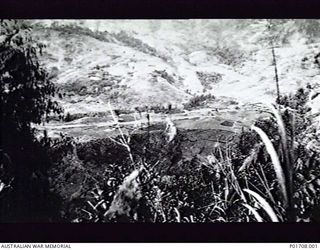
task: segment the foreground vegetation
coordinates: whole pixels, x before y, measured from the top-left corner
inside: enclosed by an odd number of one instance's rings
[[[213,153],[206,156],[196,154],[190,159],[184,159],[181,153],[182,135],[178,133],[172,142],[168,142],[165,133],[121,136],[115,140],[107,139],[81,144],[71,143],[67,149],[64,144],[60,144],[51,149],[55,164],[52,186],[65,198],[63,211],[66,220],[81,222],[135,221],[144,222],[201,222],[292,221],[318,221],[320,180],[319,157],[319,133],[315,124],[311,122],[306,103],[309,93],[301,88],[295,95],[282,97],[279,105],[270,109],[270,116],[256,122],[252,129],[243,131],[237,140],[225,145],[220,144],[213,148]],[[69,191],[71,181],[76,187],[73,191]],[[62,151],[64,155],[62,162],[57,162],[61,155]]]

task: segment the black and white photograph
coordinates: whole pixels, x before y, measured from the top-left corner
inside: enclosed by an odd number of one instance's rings
[[[239,222],[243,223],[270,222],[320,223],[320,19],[50,19],[1,19],[0,31],[1,133],[0,199],[0,223],[222,223]]]

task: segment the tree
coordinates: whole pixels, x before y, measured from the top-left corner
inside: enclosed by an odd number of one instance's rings
[[[1,129],[2,137],[0,151],[3,160],[0,167],[0,184],[4,187],[0,193],[0,221],[23,221],[34,220],[36,216],[40,221],[46,217],[46,210],[50,204],[48,200],[48,182],[46,176],[46,170],[50,163],[44,148],[39,141],[35,138],[32,123],[39,124],[51,113],[60,113],[61,109],[56,102],[52,100],[56,92],[56,88],[48,79],[46,71],[39,65],[38,55],[42,52],[43,46],[33,40],[31,35],[32,27],[27,22],[10,20],[1,20],[0,27],[0,84],[2,117],[1,122]],[[41,212],[44,217],[40,219]],[[47,205],[42,203],[47,201]]]
[[[36,43],[31,37],[31,26],[21,21],[1,21],[1,30],[0,59],[1,105],[3,110],[2,115],[5,121],[15,123],[15,127],[22,129],[26,127],[30,128],[31,123],[39,124],[44,116],[52,112],[59,113],[60,109],[57,103],[51,100],[56,91],[54,84],[48,80],[46,71],[40,67],[38,59],[38,53],[42,53],[43,45]]]
[[[276,57],[276,50],[275,52],[276,45],[276,41],[279,35],[279,32],[277,28],[281,25],[283,21],[282,20],[264,19],[262,20],[258,20],[254,21],[252,26],[254,30],[261,33],[262,36],[259,42],[266,45],[266,46],[270,46],[272,55],[272,63],[274,67],[274,70],[277,96],[276,101],[276,103],[278,103],[280,98],[280,91],[279,82],[278,69]]]
[[[280,100],[280,93],[279,80],[277,63],[275,49],[275,37],[274,32],[275,26],[275,22],[273,22],[270,18],[267,22],[267,26],[269,33],[269,38],[271,49],[273,61],[274,70],[275,74],[275,80],[276,84],[277,96],[276,102],[277,104]]]

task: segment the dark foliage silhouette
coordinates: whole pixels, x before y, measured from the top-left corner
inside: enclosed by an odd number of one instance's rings
[[[43,45],[35,43],[31,36],[31,28],[26,22],[10,20],[1,20],[0,39],[0,72],[2,117],[1,122],[1,155],[0,180],[3,187],[0,193],[0,221],[8,222],[49,221],[55,217],[54,212],[59,203],[50,193],[46,171],[50,164],[44,145],[49,143],[47,137],[40,141],[35,138],[35,132],[31,124],[40,124],[50,113],[57,113],[61,111],[57,103],[51,100],[56,91],[55,87],[47,78],[47,74],[39,64],[37,55],[42,52]]]

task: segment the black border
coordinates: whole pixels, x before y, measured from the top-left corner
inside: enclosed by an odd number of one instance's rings
[[[97,242],[110,243],[153,243],[157,242],[164,243],[188,243],[192,242],[196,243],[200,242],[209,243],[275,243],[320,243],[320,224],[312,223],[226,223],[180,224],[176,223],[166,224],[142,224],[138,223],[134,224],[74,224],[70,223],[66,224],[18,224],[0,224],[0,242],[15,242],[64,243],[68,242],[73,243],[93,243]]]
[[[0,5],[0,18],[82,18],[86,19],[90,18],[117,19],[146,19],[144,18],[153,19],[202,18],[303,18],[320,18],[320,4],[319,0],[1,0]]]
[[[0,18],[30,18],[34,19],[41,18],[73,18],[92,19],[96,18],[109,19],[176,19],[199,18],[320,18],[320,0],[107,0],[0,0]],[[291,242],[320,242],[320,224],[310,223],[262,223],[190,224],[20,224],[0,224],[0,242],[124,242],[246,242]]]

